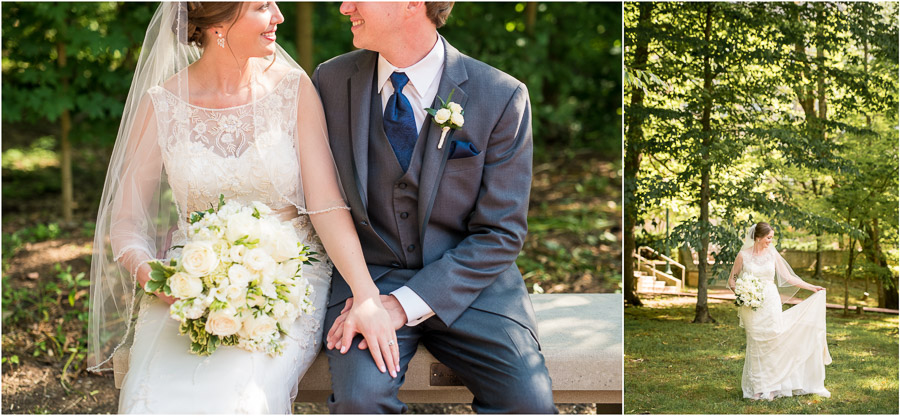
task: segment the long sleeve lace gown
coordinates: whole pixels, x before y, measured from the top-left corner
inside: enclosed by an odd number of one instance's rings
[[[321,348],[322,326],[330,284],[331,266],[309,220],[317,198],[320,209],[341,197],[322,195],[338,189],[332,160],[304,153],[318,146],[327,146],[320,103],[309,78],[301,70],[275,65],[264,72],[269,83],[250,104],[221,109],[203,108],[186,102],[163,85],[150,88],[145,97],[146,110],[151,114],[145,126],[137,126],[142,137],[132,152],[134,168],[124,168],[123,182],[136,184],[133,192],[124,191],[113,211],[110,242],[120,264],[134,265],[151,257],[170,258],[178,252],[167,248],[184,244],[188,216],[194,211],[206,209],[215,204],[221,193],[228,200],[244,203],[259,201],[269,205],[284,221],[291,220],[303,242],[323,260],[301,269],[313,289],[314,314],[301,316],[290,329],[283,355],[271,357],[261,352],[252,353],[235,347],[221,347],[210,356],[200,357],[189,352],[190,338],[179,334],[179,322],[169,317],[168,305],[154,296],[141,296],[130,354],[129,369],[120,393],[119,413],[290,413],[297,384]],[[166,176],[169,188],[158,199],[170,198],[177,213],[176,227],[152,231],[139,214],[149,194],[157,193],[158,176]],[[167,234],[168,243],[159,248],[146,233]],[[329,191],[318,191],[319,183],[327,184]],[[307,180],[301,184],[301,168]]]
[[[777,252],[771,248],[760,254],[752,254],[752,247],[741,251],[743,266],[742,272],[754,275],[762,281],[764,297],[762,305],[755,310],[745,306],[739,308],[740,323],[746,330],[746,353],[742,379],[743,397],[756,399],[807,394],[817,394],[824,397],[830,397],[830,392],[824,387],[825,373],[824,366],[830,364],[831,360],[826,341],[825,302],[825,291],[816,292],[799,304],[782,311],[782,301],[776,282],[795,286],[801,282],[792,272]]]

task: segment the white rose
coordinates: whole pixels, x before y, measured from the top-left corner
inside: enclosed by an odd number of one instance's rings
[[[230,248],[229,255],[230,261],[235,263],[239,263],[243,262],[243,259],[247,251],[247,247],[243,245],[235,245]]]
[[[173,297],[184,299],[193,298],[202,294],[203,286],[201,279],[198,277],[192,276],[186,273],[177,272],[169,278],[168,283]]]
[[[190,319],[199,319],[204,313],[206,308],[203,304],[203,302],[198,299],[194,299],[191,303],[190,306],[184,309],[184,314],[185,318]]]
[[[289,260],[281,264],[282,265],[279,272],[276,281],[284,283],[293,282],[298,271],[303,264],[298,260]]]
[[[244,264],[249,268],[256,271],[261,271],[269,269],[275,266],[275,263],[271,256],[264,250],[260,248],[249,249],[244,258]]]
[[[234,285],[230,285],[224,291],[226,298],[230,300],[237,299],[246,292],[242,287]]]
[[[459,127],[462,127],[464,123],[464,117],[459,113],[453,113],[450,118],[451,122]]]
[[[248,294],[246,298],[246,305],[252,307],[260,307],[266,304],[267,301],[265,296],[261,295],[252,294]]]
[[[450,102],[448,105],[449,108],[452,113],[461,113],[463,109],[460,105],[454,102]]]
[[[233,298],[229,298],[229,305],[239,310],[247,307],[247,293],[242,290],[241,293]]]
[[[298,252],[296,243],[300,242],[293,228],[286,224],[270,223],[268,222],[261,227],[263,232],[260,241],[259,248],[264,250],[277,262],[282,262],[292,257],[296,257]]]
[[[239,334],[243,337],[257,339],[273,335],[277,331],[276,320],[267,315],[262,315],[258,317],[251,317],[245,320]]]
[[[307,288],[308,284],[305,279],[301,279],[296,285],[290,286],[290,289],[286,296],[291,304],[299,307],[303,299],[306,295]]]
[[[299,311],[293,304],[287,303],[285,307],[284,315],[278,319],[279,324],[287,331],[292,326],[293,322],[297,319],[299,315]]]
[[[299,247],[300,241],[292,226],[285,224],[280,227],[280,235],[275,239],[271,245],[271,249],[270,254],[276,262],[282,262],[298,256],[299,252]]]
[[[266,283],[264,282],[260,287],[260,288],[262,292],[266,297],[273,298],[277,298],[277,291],[275,285],[271,283]]]
[[[231,284],[240,288],[246,287],[249,282],[255,278],[252,272],[246,267],[242,265],[238,264],[234,264],[229,268],[228,273],[228,277]]]
[[[276,319],[280,319],[285,316],[286,310],[286,305],[290,305],[288,303],[281,301],[276,302],[272,309],[272,316]]]
[[[207,318],[207,322],[205,328],[208,333],[220,336],[229,336],[238,332],[242,326],[242,321],[235,316],[236,311],[232,308],[223,309],[211,312]]]
[[[234,201],[227,201],[225,205],[221,207],[218,211],[218,215],[222,218],[226,218],[231,216],[239,212],[240,212],[241,206],[240,204]]]
[[[239,239],[246,237],[251,240],[258,238],[259,234],[258,220],[253,217],[251,212],[242,211],[229,217],[226,223],[226,230],[225,235],[229,242],[233,243]]]
[[[219,264],[219,259],[211,243],[207,242],[192,242],[185,245],[183,249],[181,261],[185,271],[190,274],[197,277],[206,276],[216,269]]]
[[[272,210],[266,205],[258,201],[254,201],[253,200],[252,205],[260,214],[265,215],[271,214]]]
[[[225,293],[220,287],[211,287],[206,295],[203,300],[207,306],[216,300],[223,302],[227,301]]]
[[[434,121],[439,124],[443,124],[444,123],[451,118],[451,111],[445,108],[440,108],[442,109],[437,110],[434,116]]]

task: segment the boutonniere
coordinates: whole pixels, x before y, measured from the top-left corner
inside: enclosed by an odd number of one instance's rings
[[[464,123],[464,109],[458,104],[451,101],[455,88],[449,95],[446,101],[439,97],[441,101],[442,105],[439,109],[425,108],[426,112],[432,116],[434,121],[443,130],[438,144],[438,149],[442,148],[446,136],[451,129],[458,129],[462,127]]]

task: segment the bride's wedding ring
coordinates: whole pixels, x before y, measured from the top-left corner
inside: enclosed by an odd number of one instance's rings
[[[392,346],[394,345],[394,341],[392,340],[391,339],[388,343],[388,346]]]

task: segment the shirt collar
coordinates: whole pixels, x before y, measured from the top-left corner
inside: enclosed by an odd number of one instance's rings
[[[406,68],[397,68],[389,62],[380,54],[378,58],[377,77],[378,92],[381,93],[384,86],[389,81],[390,77],[393,72],[405,72],[411,83],[419,94],[424,94],[435,80],[444,63],[445,55],[444,51],[445,49],[442,38],[437,35],[437,39],[432,49],[426,56],[416,63]]]

